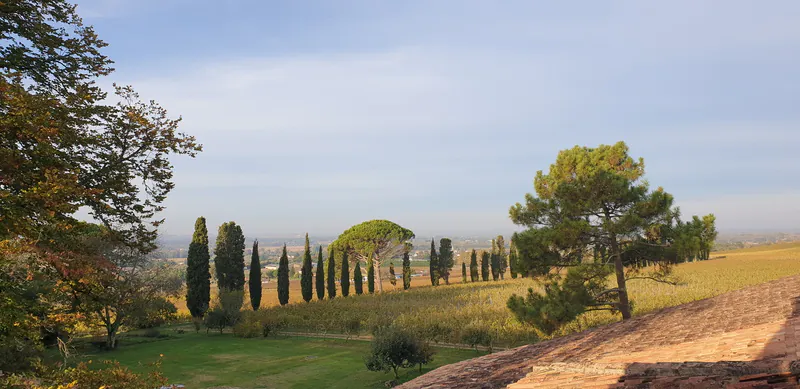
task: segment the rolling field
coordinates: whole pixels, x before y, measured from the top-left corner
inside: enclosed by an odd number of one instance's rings
[[[161,332],[171,334],[167,340],[149,340],[136,344],[142,338],[129,336],[117,351],[87,356],[96,360],[115,359],[136,370],[143,371],[163,353],[162,370],[172,383],[180,383],[192,388],[224,387],[257,388],[311,388],[315,387],[346,388],[379,388],[392,375],[366,371],[362,358],[369,348],[369,342],[297,337],[239,338],[227,333],[223,335],[188,332],[179,335],[172,327]],[[371,327],[392,322],[436,342],[463,343],[463,334],[466,329],[481,328],[493,334],[495,347],[512,346],[534,342],[542,338],[531,328],[518,322],[507,310],[505,303],[510,295],[524,293],[528,287],[539,288],[537,282],[527,279],[459,284],[434,288],[418,284],[430,283],[428,278],[418,276],[417,283],[411,290],[339,298],[329,301],[296,302],[286,306],[263,309],[255,314],[285,324],[284,331],[314,332],[320,334],[343,333],[348,322],[359,321],[361,334],[367,334]],[[635,315],[714,296],[730,291],[800,273],[800,243],[715,253],[711,256],[721,258],[679,265],[675,271],[681,282],[676,286],[638,280],[629,283]],[[600,312],[593,312],[582,315],[559,335],[619,320],[618,316]],[[435,361],[426,371],[441,365],[475,357],[476,351],[439,348]],[[401,381],[409,380],[419,374],[414,370],[403,370]],[[299,299],[298,285],[293,284],[293,299]]]
[[[533,342],[542,337],[535,330],[517,321],[504,305],[512,294],[524,294],[529,287],[540,288],[538,282],[527,279],[459,284],[434,288],[427,286],[414,286],[411,290],[392,292],[371,296],[366,295],[335,299],[331,301],[314,301],[264,309],[264,315],[280,321],[290,330],[323,333],[341,333],[349,322],[360,321],[364,330],[393,321],[436,340],[452,343],[462,343],[464,329],[479,328],[492,333],[497,346],[514,346]],[[642,314],[658,309],[714,296],[733,290],[800,273],[800,244],[789,244],[726,252],[714,253],[713,257],[726,256],[722,258],[678,265],[674,271],[681,282],[677,285],[661,284],[645,280],[629,281],[630,296],[634,302],[634,314]],[[583,315],[564,328],[560,335],[608,323],[620,319],[606,312],[591,312]],[[418,283],[429,284],[428,278],[418,277]]]
[[[85,359],[103,360],[114,359],[138,372],[150,371],[150,365],[160,358],[162,362],[161,369],[171,384],[184,384],[188,388],[230,387],[241,388],[384,388],[384,382],[393,379],[393,374],[367,371],[362,358],[369,350],[370,342],[290,337],[247,339],[233,337],[229,334],[201,333],[173,334],[169,339],[127,345],[123,343],[117,351],[86,355]],[[422,374],[443,365],[483,355],[474,351],[440,348],[434,358],[433,363],[423,368]],[[400,370],[400,381],[407,381],[421,374],[417,368]]]

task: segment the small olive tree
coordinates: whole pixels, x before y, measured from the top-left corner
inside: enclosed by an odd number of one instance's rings
[[[376,333],[372,342],[371,352],[365,358],[365,364],[368,370],[373,371],[381,371],[386,372],[393,371],[395,379],[399,378],[398,373],[398,368],[409,368],[417,365],[421,366],[432,361],[434,353],[433,349],[408,332],[396,327],[386,327]]]

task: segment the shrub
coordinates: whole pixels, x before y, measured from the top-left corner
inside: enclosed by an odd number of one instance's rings
[[[432,360],[433,350],[410,333],[396,327],[387,327],[378,332],[375,336],[372,342],[371,351],[365,358],[365,365],[369,371],[381,371],[386,372],[393,371],[395,379],[399,378],[398,373],[398,368],[406,368],[415,366],[425,364]]]
[[[221,308],[214,308],[206,312],[204,319],[204,324],[207,329],[219,330],[220,334],[223,333],[224,328],[228,327],[230,323],[228,316]]]
[[[142,336],[150,338],[156,338],[161,336],[161,335],[160,331],[154,328],[148,328],[143,332]]]
[[[177,317],[177,309],[174,304],[166,299],[160,297],[153,299],[149,299],[145,301],[135,310],[131,314],[128,319],[128,325],[133,328],[144,329],[158,327],[175,320]]]
[[[155,363],[152,370],[146,374],[137,374],[116,362],[106,361],[103,368],[94,368],[90,367],[91,362],[79,364],[75,367],[56,371],[45,371],[44,376],[35,380],[37,384],[19,382],[19,386],[53,389],[95,389],[104,387],[118,389],[152,389],[166,385],[167,380],[160,372],[160,362]]]
[[[248,314],[243,316],[241,320],[233,327],[233,332],[235,336],[245,338],[252,338],[264,335],[263,332],[262,324],[254,314]]]

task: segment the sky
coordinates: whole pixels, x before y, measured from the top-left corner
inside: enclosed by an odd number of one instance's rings
[[[644,157],[648,182],[673,194],[684,215],[715,213],[719,230],[800,230],[800,7],[798,0],[752,1],[596,1],[318,1],[79,0],[78,11],[109,45],[104,52],[115,61],[116,72],[103,83],[131,84],[146,100],[154,99],[182,121],[181,130],[198,138],[205,150],[196,158],[174,158],[176,187],[166,202],[164,234],[191,234],[196,216],[206,216],[210,229],[230,219],[242,225],[247,237],[302,233],[334,235],[366,219],[390,219],[420,234],[508,233],[516,228],[508,218],[508,208],[532,191],[535,172],[549,167],[561,149],[626,141],[633,157]]]

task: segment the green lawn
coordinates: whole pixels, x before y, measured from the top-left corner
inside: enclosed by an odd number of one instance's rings
[[[202,332],[176,335],[168,339],[139,343],[131,343],[145,339],[130,337],[127,346],[124,341],[117,351],[87,355],[86,359],[103,360],[116,360],[136,371],[148,371],[150,363],[155,362],[162,353],[162,371],[172,384],[185,384],[187,388],[233,387],[242,388],[384,388],[384,382],[393,378],[392,373],[372,372],[365,369],[362,357],[369,351],[370,342],[293,337],[263,338],[246,339],[234,337],[230,334],[206,334]],[[482,355],[470,350],[439,348],[433,363],[423,369],[423,373],[440,366]],[[400,381],[407,381],[420,374],[416,368],[402,370]]]

